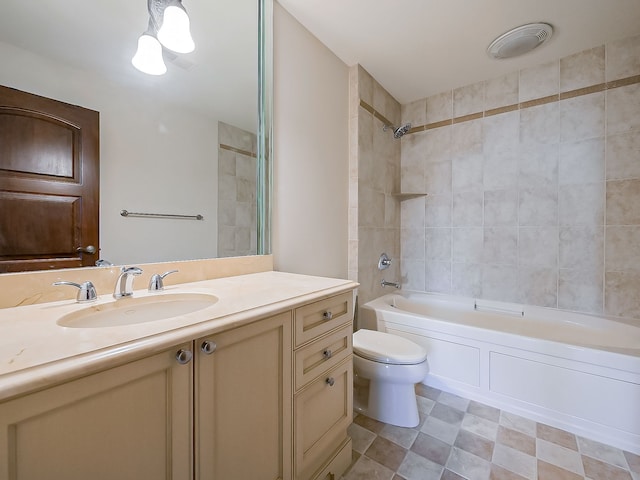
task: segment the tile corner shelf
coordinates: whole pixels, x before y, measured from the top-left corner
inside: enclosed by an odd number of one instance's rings
[[[428,195],[427,193],[419,192],[394,192],[393,191],[392,196],[397,197],[399,201],[403,201],[408,199],[412,199],[420,197],[423,197]]]

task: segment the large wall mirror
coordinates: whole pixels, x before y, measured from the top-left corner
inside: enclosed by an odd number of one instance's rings
[[[167,74],[156,77],[137,71],[131,63],[140,34],[146,30],[149,17],[146,0],[3,0],[0,21],[0,84],[100,112],[100,257],[117,265],[269,253],[269,232],[272,0],[182,0],[190,18],[195,51],[184,55],[164,51]],[[122,215],[123,210],[136,213],[184,215],[188,218]]]

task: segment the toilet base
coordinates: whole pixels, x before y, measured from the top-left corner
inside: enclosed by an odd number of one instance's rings
[[[419,417],[414,384],[392,384],[384,382],[380,383],[370,379],[368,389],[368,395],[354,395],[354,407],[357,412],[374,419],[382,422],[401,427],[413,428],[419,424]]]

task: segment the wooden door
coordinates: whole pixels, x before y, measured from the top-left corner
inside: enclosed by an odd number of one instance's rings
[[[180,364],[176,361],[177,349],[191,349],[191,342],[174,348],[134,362],[14,399],[0,403],[0,480],[88,480],[141,479],[188,480],[193,479],[192,422],[192,402],[193,374],[192,363]]]
[[[196,445],[196,480],[291,480],[291,313],[287,312],[246,326],[206,337],[196,341],[196,405],[194,418]],[[208,354],[201,350],[203,342],[215,342],[216,350]]]
[[[93,265],[98,258],[99,192],[99,113],[94,111],[6,87],[0,86],[0,272],[52,269]],[[89,246],[94,246],[94,253],[87,253],[80,250]]]

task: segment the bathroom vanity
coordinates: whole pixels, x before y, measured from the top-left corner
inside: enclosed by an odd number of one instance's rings
[[[156,293],[135,290],[134,297],[178,295],[214,295],[217,301],[196,311],[174,317],[119,326],[60,326],[57,322],[84,309],[102,310],[113,307],[111,295],[103,295],[89,307],[70,300],[0,310],[0,479],[84,479],[145,478],[251,480],[267,479],[338,480],[351,461],[351,442],[346,430],[352,419],[352,360],[353,282],[275,272],[264,272],[175,285]]]

